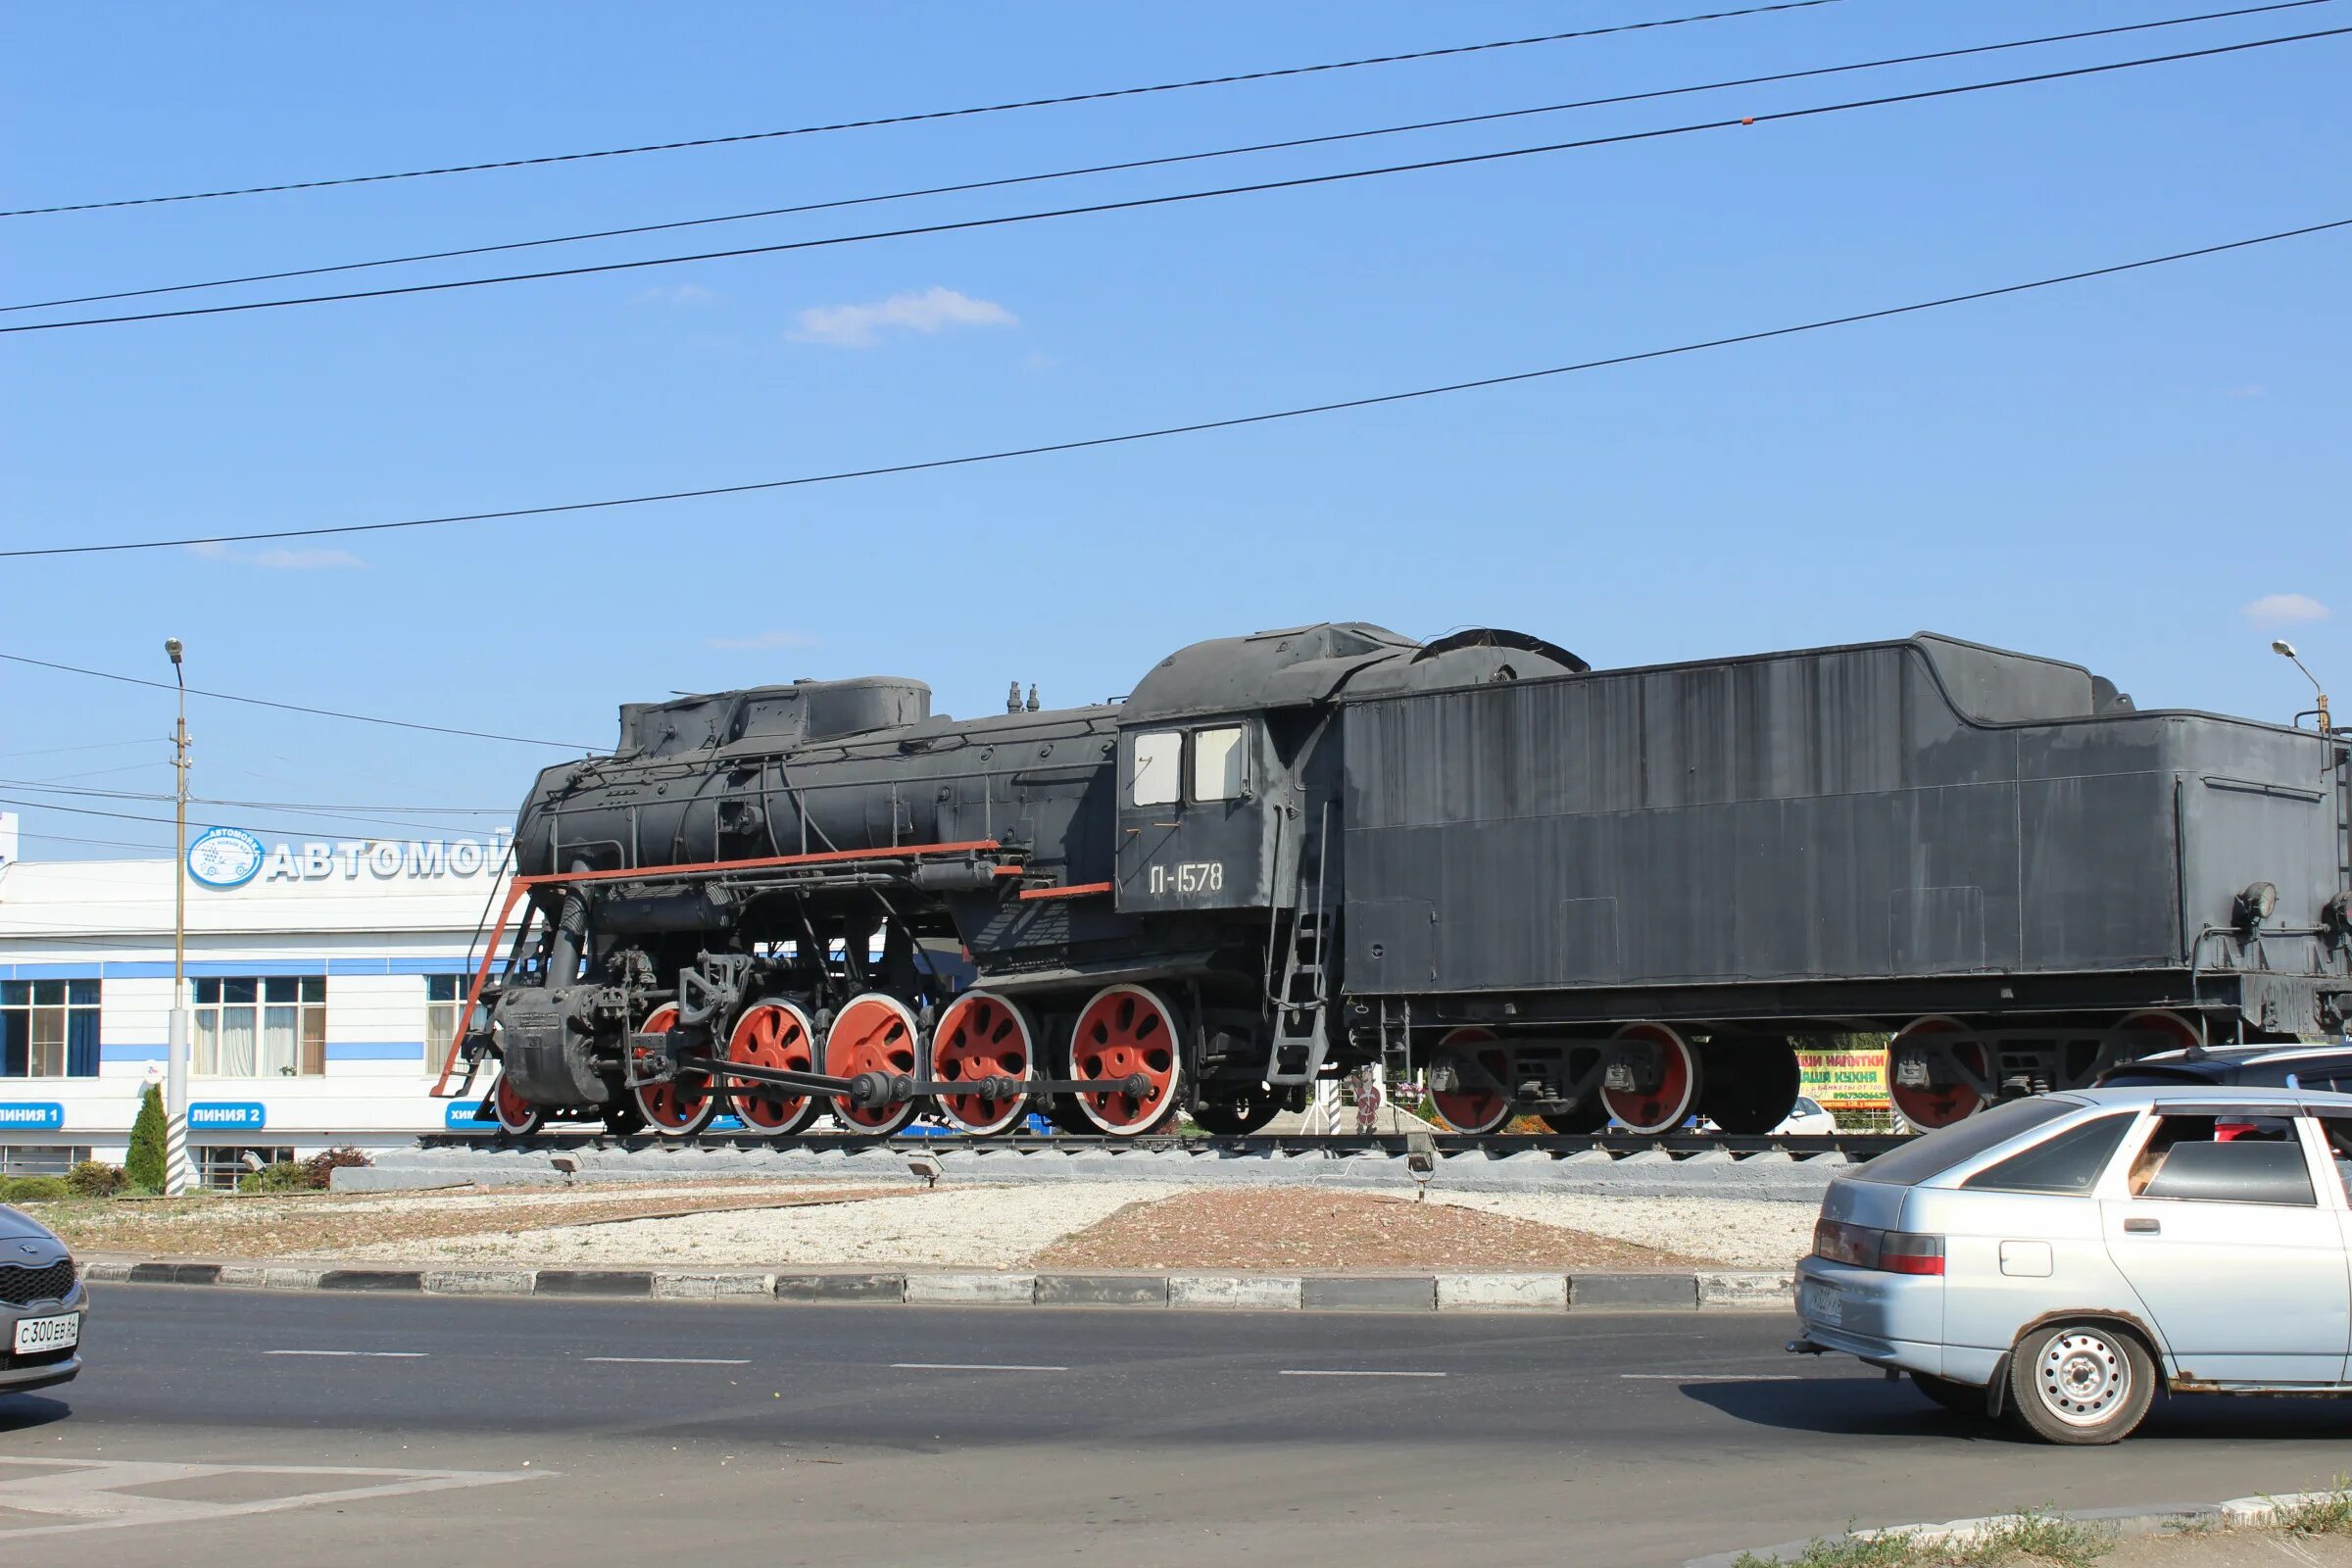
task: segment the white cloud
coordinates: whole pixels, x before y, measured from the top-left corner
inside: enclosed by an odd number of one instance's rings
[[[325,548],[287,549],[274,547],[256,551],[240,551],[224,543],[203,542],[186,547],[194,554],[205,559],[248,564],[268,569],[298,570],[368,568],[369,563],[344,550]]]
[[[2242,612],[2257,625],[2275,627],[2307,623],[2327,619],[2332,613],[2328,606],[2303,593],[2289,592],[2267,595],[2243,606]]]
[[[847,347],[865,347],[876,342],[881,329],[897,328],[931,334],[950,326],[1013,325],[1018,318],[999,303],[971,298],[955,290],[935,285],[926,291],[896,294],[880,302],[811,308],[799,313],[799,330],[788,335],[798,340]]]
[[[689,282],[673,285],[659,285],[647,288],[634,297],[638,303],[664,304],[684,306],[705,306],[719,303],[724,297],[716,291],[696,283]]]
[[[818,641],[814,636],[802,632],[778,629],[765,631],[743,637],[712,637],[705,639],[705,647],[722,651],[760,651],[816,646]]]

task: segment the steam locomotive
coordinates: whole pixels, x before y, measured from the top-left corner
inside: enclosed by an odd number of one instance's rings
[[[756,1134],[794,1135],[828,1113],[851,1133],[887,1134],[931,1111],[969,1135],[1002,1134],[1040,1110],[1062,1128],[1112,1137],[1152,1133],[1182,1112],[1212,1133],[1251,1132],[1327,1079],[1371,1062],[1425,1081],[1446,1123],[1480,1134],[1531,1113],[1558,1131],[1665,1131],[1700,1114],[1732,1133],[1772,1129],[1798,1094],[1797,1043],[1820,1035],[1886,1031],[1891,1098],[1913,1125],[1942,1126],[2007,1095],[2083,1084],[2110,1064],[2156,1049],[2332,1033],[2352,1017],[2352,783],[2345,736],[2197,712],[2146,711],[2086,668],[1936,636],[1609,671],[1537,637],[1484,628],[1421,644],[1366,623],[1325,623],[1196,643],[1159,662],[1122,702],[1045,711],[1015,691],[1004,714],[955,721],[910,678],[809,681],[623,707],[615,751],[543,771],[515,823],[516,878],[482,958],[455,1059],[502,1069],[485,1107],[516,1136],[559,1118],[686,1137],[727,1112]]]

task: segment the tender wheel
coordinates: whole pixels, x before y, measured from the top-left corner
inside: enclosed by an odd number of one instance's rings
[[[1035,1076],[1035,1034],[1023,1009],[1018,1004],[984,991],[968,991],[949,1004],[934,1029],[930,1050],[932,1078],[940,1082],[973,1083],[993,1077],[1023,1083]],[[1028,1113],[1029,1096],[1020,1092],[999,1100],[978,1095],[946,1093],[936,1098],[941,1114],[956,1128],[978,1137],[1002,1133],[1020,1123]]]
[[[2130,1014],[2117,1023],[2118,1032],[2154,1034],[2165,1042],[2155,1050],[2190,1049],[2204,1044],[2204,1035],[2196,1020],[2170,1009],[2142,1009]]]
[[[1230,1090],[1223,1086],[1209,1086],[1202,1091],[1207,1098],[1193,1111],[1193,1119],[1203,1131],[1220,1136],[1244,1136],[1257,1132],[1269,1124],[1280,1111],[1279,1100],[1263,1083]]]
[[[720,1110],[720,1100],[707,1077],[680,1077],[663,1082],[637,1086],[630,1091],[637,1108],[651,1128],[667,1137],[690,1137],[705,1131]],[[678,1016],[676,1005],[666,1004],[655,1010],[640,1028],[639,1033],[664,1034],[675,1028]]]
[[[1725,1133],[1744,1135],[1768,1134],[1791,1113],[1801,1086],[1801,1073],[1793,1048],[1783,1038],[1728,1036],[1710,1040],[1701,1053],[1703,1084],[1699,1111]]]
[[[518,1138],[534,1136],[545,1124],[545,1114],[541,1108],[524,1099],[503,1072],[492,1093],[493,1108],[500,1129],[509,1136]]]
[[[1936,1037],[1967,1032],[1967,1025],[1954,1017],[1934,1014],[1911,1022],[1890,1041],[1886,1057],[1889,1098],[1896,1111],[1912,1126],[1926,1132],[1956,1123],[1983,1108],[1988,1102],[1991,1073],[1984,1045],[1974,1042],[1940,1043]]]
[[[2130,1435],[2146,1416],[2156,1390],[2156,1371],[2148,1351],[2134,1336],[2100,1322],[2062,1322],[2031,1332],[2019,1344],[2011,1360],[2009,1403],[2023,1427],[2047,1443],[2082,1446],[2113,1444]]]
[[[825,1073],[848,1078],[863,1072],[879,1072],[911,1077],[918,1073],[917,1021],[906,1004],[884,993],[865,993],[852,1000],[836,1016],[825,1042]],[[873,1108],[857,1106],[845,1097],[833,1097],[833,1113],[852,1134],[893,1135],[914,1119],[922,1107],[917,1098]]]
[[[1619,1056],[1609,1067],[1600,1094],[1609,1113],[1634,1133],[1656,1134],[1673,1130],[1692,1114],[1702,1096],[1702,1076],[1696,1052],[1675,1029],[1660,1023],[1643,1022],[1627,1025],[1616,1033]]]
[[[1909,1374],[1915,1387],[1933,1401],[1955,1414],[1984,1417],[1987,1409],[1987,1390],[1981,1386],[1974,1386],[1928,1374],[1914,1371]]]
[[[1494,1132],[1510,1122],[1515,1102],[1507,1084],[1510,1071],[1510,1054],[1500,1047],[1481,1051],[1480,1046],[1497,1041],[1495,1031],[1482,1026],[1465,1026],[1449,1031],[1439,1043],[1432,1064],[1447,1063],[1453,1068],[1455,1088],[1442,1092],[1432,1091],[1432,1101],[1441,1119],[1453,1131],[1476,1136]]]
[[[1141,1074],[1146,1084],[1140,1096],[1121,1089],[1104,1092],[1082,1092],[1072,1097],[1080,1113],[1095,1131],[1115,1136],[1141,1136],[1165,1124],[1178,1111],[1182,1053],[1174,1012],[1152,989],[1134,985],[1112,985],[1097,993],[1080,1012],[1072,1032],[1070,1076],[1075,1079],[1120,1079]]]
[[[726,1060],[779,1070],[815,1071],[811,1023],[799,1006],[784,1001],[764,1001],[746,1009],[730,1033]],[[799,1133],[819,1115],[823,1107],[816,1096],[797,1095],[747,1079],[728,1078],[725,1086],[732,1108],[751,1133],[779,1137]]]

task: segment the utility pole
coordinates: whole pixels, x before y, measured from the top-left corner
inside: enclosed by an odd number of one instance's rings
[[[189,765],[182,644],[178,638],[167,638],[165,645],[178,690],[174,742],[175,797],[174,873],[175,890],[173,986],[170,1012],[167,1080],[166,1195],[182,1196],[190,1186],[188,1144],[188,1098],[190,1024],[186,987],[186,818],[189,790]]]

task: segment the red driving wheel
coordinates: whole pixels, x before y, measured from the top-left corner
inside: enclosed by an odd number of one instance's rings
[[[838,1077],[853,1077],[865,1071],[912,1077],[918,1071],[917,1021],[906,1004],[884,993],[866,993],[852,1000],[836,1016],[825,1042],[825,1073]],[[921,1106],[914,1098],[875,1107],[857,1106],[844,1095],[832,1098],[834,1113],[851,1132],[883,1135],[897,1132],[914,1118]]]
[[[1077,1018],[1071,1040],[1071,1078],[1085,1080],[1143,1078],[1145,1086],[1139,1095],[1126,1087],[1079,1093],[1072,1097],[1083,1119],[1102,1132],[1115,1136],[1138,1136],[1164,1124],[1177,1112],[1181,1054],[1174,1014],[1165,1002],[1149,987],[1122,984],[1106,987],[1092,997]]]
[[[757,1003],[742,1013],[729,1037],[726,1054],[728,1062],[802,1072],[816,1071],[811,1023],[800,1007],[788,1002],[772,1000]],[[817,1097],[799,1095],[749,1079],[729,1078],[725,1085],[733,1111],[754,1133],[783,1137],[801,1131],[821,1112]]]
[[[638,1085],[630,1092],[650,1127],[665,1136],[688,1137],[704,1131],[719,1111],[719,1099],[707,1077],[689,1078],[681,1076],[662,1082]],[[649,1016],[637,1032],[662,1035],[675,1028],[679,1012],[674,1004],[664,1004]]]
[[[1034,1075],[1034,1034],[1021,1007],[1004,999],[983,991],[968,991],[952,1003],[938,1020],[931,1042],[931,1076],[939,1082],[969,1083],[996,1077],[1022,1084]],[[1028,1108],[1028,1095],[1019,1092],[999,1100],[976,1094],[941,1093],[936,1100],[941,1113],[954,1125],[972,1135],[1000,1134],[1020,1121]]]

